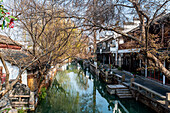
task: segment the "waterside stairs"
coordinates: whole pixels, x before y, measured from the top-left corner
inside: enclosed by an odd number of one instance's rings
[[[123,85],[107,85],[106,87],[108,92],[110,93],[108,94],[112,94],[110,95],[115,94],[120,98],[132,98],[132,95],[129,89],[127,89],[129,88]]]

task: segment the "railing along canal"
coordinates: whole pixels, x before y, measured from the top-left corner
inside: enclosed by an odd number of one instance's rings
[[[142,94],[143,94],[148,97],[149,97],[154,100],[160,103],[165,105],[170,108],[170,93],[166,93],[166,96],[165,96],[154,91],[142,85],[135,82],[131,82],[131,89],[132,89],[136,90]]]

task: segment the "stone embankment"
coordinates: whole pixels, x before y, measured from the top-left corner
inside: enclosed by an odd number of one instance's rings
[[[122,84],[128,87],[131,92],[132,95],[136,100],[141,102],[148,106],[152,109],[159,113],[170,113],[170,88],[162,85],[163,84],[156,83],[153,81],[143,77],[139,76],[134,76],[128,75],[130,74],[125,71],[122,71],[115,68],[116,69],[105,69],[100,67],[100,69],[95,65],[92,63],[90,63],[89,70],[91,72],[96,75],[102,79],[104,80],[107,84],[109,80],[109,84]],[[111,81],[113,82],[110,82]]]

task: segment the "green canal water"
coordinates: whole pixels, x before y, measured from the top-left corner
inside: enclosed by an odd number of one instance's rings
[[[88,72],[87,70],[83,70],[78,64],[74,64],[74,65],[65,66],[66,69],[60,72],[58,72],[52,85],[49,89],[47,93],[47,97],[43,100],[40,103],[35,111],[35,113],[153,113],[155,112],[143,104],[138,102],[133,99],[120,99],[117,97],[113,95],[109,95],[106,90],[106,84],[104,83],[96,77]]]

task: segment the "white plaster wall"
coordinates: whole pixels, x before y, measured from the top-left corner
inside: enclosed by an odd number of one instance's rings
[[[122,40],[121,38],[119,41],[119,44],[123,44],[124,42],[123,38]]]
[[[137,25],[141,24],[140,23],[140,22],[141,21],[137,20],[132,21]]]
[[[68,65],[69,64],[66,64],[61,67],[62,70],[66,70]]]
[[[9,71],[9,80],[16,79],[19,73],[19,68],[17,66],[13,65],[9,64],[11,63],[6,62],[7,67]],[[27,71],[23,71],[25,72],[21,75],[22,77],[22,83],[26,85],[27,85]],[[6,73],[5,70],[4,66],[3,65],[1,61],[0,62],[0,66],[3,66],[3,68],[2,73]]]
[[[110,47],[110,51],[113,53],[114,53],[118,50],[117,46],[115,47]],[[116,45],[118,45],[117,43]]]
[[[25,70],[21,76],[22,76],[22,83],[26,85],[27,85],[27,71]]]
[[[114,53],[118,50],[118,41],[116,41],[116,47],[111,47],[110,50],[113,54]]]

